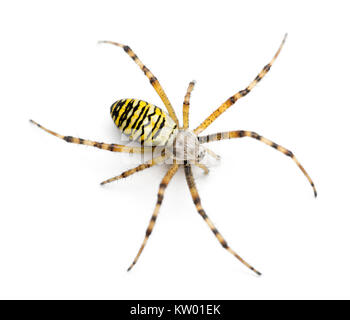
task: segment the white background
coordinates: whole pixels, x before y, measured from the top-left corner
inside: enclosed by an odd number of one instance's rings
[[[0,4],[0,74],[1,146],[0,281],[0,298],[37,298],[175,299],[350,298],[349,215],[349,73],[349,4],[345,1],[143,1],[11,1]],[[219,118],[205,133],[238,129],[253,130],[292,150],[314,180],[320,196],[315,200],[310,185],[292,160],[259,142],[248,138],[213,143],[209,146],[223,157],[220,166],[212,167],[208,177],[196,168],[195,175],[204,208],[233,249],[264,274],[258,278],[221,247],[194,207],[181,169],[169,186],[153,233],[138,263],[130,273],[125,272],[140,246],[155,203],[159,183],[166,170],[164,166],[150,169],[119,182],[102,187],[98,183],[136,165],[130,156],[66,143],[43,132],[27,122],[31,118],[59,133],[108,142],[120,143],[120,136],[109,116],[109,107],[117,99],[131,97],[143,99],[162,107],[161,101],[141,71],[121,49],[110,45],[97,45],[97,40],[113,40],[130,45],[161,82],[180,118],[183,98],[189,80],[198,80],[191,99],[190,124],[194,127],[230,96],[247,85],[273,56],[285,32],[289,34],[285,47],[269,73],[252,92]]]

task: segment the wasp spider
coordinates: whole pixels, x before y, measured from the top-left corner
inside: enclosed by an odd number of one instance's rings
[[[152,152],[157,148],[161,150],[160,154],[132,169],[126,171],[101,183],[106,184],[129,176],[135,173],[162,163],[166,163],[170,160],[171,166],[160,183],[156,205],[145,234],[144,240],[128,271],[136,264],[154,228],[167,186],[180,167],[183,166],[187,182],[193,201],[198,212],[207,224],[222,246],[246,266],[259,275],[261,274],[237,254],[228,244],[207,215],[202,206],[192,172],[192,165],[198,166],[208,173],[208,168],[201,161],[206,153],[217,158],[219,157],[202,144],[227,139],[249,137],[260,141],[290,157],[296,164],[307,178],[313,189],[315,198],[317,194],[313,181],[291,151],[252,131],[239,130],[224,132],[202,136],[198,136],[225,111],[240,99],[248,94],[267,73],[278,56],[284,44],[286,38],[286,34],[281,45],[272,59],[246,88],[232,95],[199,125],[193,130],[189,130],[189,114],[190,98],[195,82],[190,82],[183,103],[183,122],[182,127],[165,92],[157,79],[153,74],[141,61],[129,46],[109,41],[101,41],[121,47],[140,68],[144,73],[159,96],[167,109],[168,113],[157,107],[142,100],[130,99],[119,100],[112,104],[110,112],[114,122],[119,129],[133,141],[141,142],[141,147],[131,147],[122,145],[97,142],[59,134],[52,131],[31,120],[35,125],[49,133],[67,142],[91,146],[114,152],[137,153]]]

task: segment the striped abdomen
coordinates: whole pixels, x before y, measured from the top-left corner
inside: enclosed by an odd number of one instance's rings
[[[170,116],[161,109],[144,101],[135,99],[123,99],[115,102],[111,107],[111,117],[118,128],[133,141],[137,141],[146,146],[162,146],[172,142],[178,130],[177,126]]]

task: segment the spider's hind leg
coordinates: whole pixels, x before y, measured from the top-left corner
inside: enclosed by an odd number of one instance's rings
[[[166,94],[163,89],[158,80],[154,75],[141,61],[138,57],[129,46],[121,44],[116,42],[110,41],[99,41],[99,43],[105,43],[112,44],[119,47],[123,48],[124,50],[129,56],[139,67],[144,73],[149,80],[151,84],[163,102],[167,109],[170,116],[178,126],[179,122],[174,110]]]
[[[156,158],[150,160],[134,168],[128,170],[124,172],[119,175],[112,178],[106,180],[100,183],[102,185],[106,185],[104,184],[110,183],[114,181],[129,177],[131,175],[135,173],[149,168],[155,165],[159,164],[163,162],[167,159],[167,156],[163,155]]]
[[[158,193],[156,206],[153,213],[146,231],[145,237],[143,242],[135,258],[130,266],[127,271],[130,271],[136,263],[142,252],[152,232],[158,216],[159,210],[163,200],[164,196],[164,192],[168,185],[171,180],[177,171],[179,166],[178,164],[173,164],[171,168],[168,171],[162,180],[160,184]]]
[[[189,83],[188,88],[186,94],[184,98],[183,107],[183,128],[185,129],[189,128],[189,113],[190,101],[191,93],[193,89],[196,82],[194,80]]]
[[[85,139],[69,136],[64,136],[44,127],[36,122],[32,120],[29,121],[48,133],[52,135],[69,143],[77,144],[86,145],[109,151],[115,152],[134,153],[142,153],[146,151],[151,151],[155,148],[149,147],[131,147],[115,144],[109,144],[102,142],[98,142]]]

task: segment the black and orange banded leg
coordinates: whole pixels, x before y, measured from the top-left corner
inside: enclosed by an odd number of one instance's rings
[[[155,165],[162,163],[166,160],[167,156],[166,155],[162,155],[162,156],[157,157],[150,160],[134,168],[128,170],[124,172],[119,175],[112,178],[106,180],[100,183],[102,185],[113,182],[114,181],[129,177],[131,175],[138,172],[149,168],[154,166]]]
[[[91,146],[97,148],[114,152],[135,153],[143,153],[146,151],[151,151],[155,148],[151,147],[129,147],[121,145],[115,144],[110,144],[88,140],[70,136],[65,136],[57,133],[44,127],[36,122],[32,120],[29,121],[45,131],[69,143],[71,143]]]
[[[186,165],[188,166],[184,166],[187,183],[194,203],[198,212],[210,228],[222,246],[224,248],[236,257],[240,262],[260,276],[262,274],[249,264],[243,259],[233,250],[229,247],[226,241],[219,232],[206,214],[201,204],[201,201],[195,183],[192,172],[191,165]]]
[[[274,56],[271,61],[267,64],[250,84],[244,89],[238,92],[229,98],[198,126],[194,131],[198,135],[203,131],[214,121],[224,112],[230,107],[238,100],[248,94],[257,84],[267,73],[278,56],[285,42],[287,35],[287,33],[283,39],[282,43]]]
[[[195,83],[195,81],[191,81],[188,86],[188,88],[186,94],[184,98],[183,107],[183,128],[185,129],[189,128],[189,115],[190,99],[191,93],[194,87]]]
[[[163,102],[167,109],[170,116],[175,122],[179,127],[179,122],[174,110],[166,94],[163,89],[158,80],[154,75],[142,62],[129,46],[121,44],[116,42],[110,41],[101,41],[98,43],[106,43],[115,45],[124,49],[125,52],[131,57],[144,73],[149,80],[151,84]]]
[[[179,165],[177,164],[173,164],[166,174],[162,180],[160,184],[158,193],[156,206],[153,213],[151,218],[147,229],[146,232],[144,240],[137,254],[137,255],[130,266],[127,271],[130,271],[137,262],[151,234],[157,218],[158,216],[159,210],[163,200],[164,196],[164,192],[170,181],[177,171],[179,167]]]
[[[287,156],[292,158],[308,180],[312,187],[314,192],[315,197],[317,197],[317,193],[316,188],[311,178],[303,167],[291,151],[260,135],[256,133],[251,131],[238,130],[234,131],[218,133],[205,136],[199,137],[199,143],[205,143],[214,141],[218,141],[226,139],[238,138],[247,137],[253,138],[264,143],[273,148],[281,152]]]

